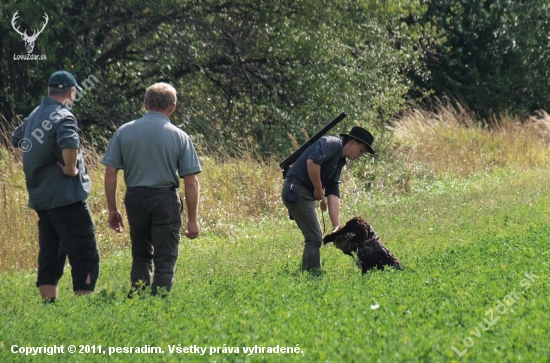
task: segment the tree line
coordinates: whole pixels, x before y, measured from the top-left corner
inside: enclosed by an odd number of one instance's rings
[[[293,140],[300,142],[343,110],[349,114],[340,127],[342,131],[355,124],[382,129],[387,122],[411,105],[424,103],[433,96],[458,98],[482,117],[507,113],[525,116],[537,109],[549,109],[550,97],[550,6],[548,2],[497,0],[163,0],[152,1],[122,0],[22,1],[10,0],[0,4],[0,111],[9,123],[17,115],[26,116],[45,94],[47,78],[56,69],[68,69],[80,80],[89,81],[74,109],[86,136],[92,139],[108,138],[118,126],[143,114],[142,100],[146,86],[158,81],[169,82],[177,88],[180,100],[172,121],[205,145],[250,146],[265,154],[290,152]],[[33,60],[16,59],[29,53],[17,28],[29,35],[43,27],[30,54],[44,58]],[[43,28],[46,13],[49,21]],[[15,27],[11,24],[16,12]]]

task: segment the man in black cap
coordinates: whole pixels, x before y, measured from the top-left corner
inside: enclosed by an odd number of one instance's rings
[[[70,109],[76,99],[77,83],[73,75],[66,71],[57,71],[52,74],[48,82],[48,96],[43,98],[40,105],[33,111],[15,131],[12,136],[12,143],[22,158],[27,188],[29,195],[29,206],[38,213],[38,233],[39,245],[37,286],[44,300],[52,303],[58,296],[57,284],[63,273],[67,255],[71,266],[74,293],[78,295],[93,293],[99,273],[100,256],[96,239],[94,222],[86,201],[91,189],[91,182],[84,165],[78,131],[77,121]]]
[[[315,207],[315,201],[322,200],[326,195],[328,202],[328,210],[334,232],[340,227],[340,194],[339,185],[342,168],[346,165],[346,159],[354,160],[360,157],[366,152],[374,154],[372,146],[374,139],[370,132],[361,127],[353,127],[349,134],[340,134],[340,137],[330,136],[323,137],[305,150],[288,171],[282,189],[282,196],[283,202],[298,225],[305,239],[305,243],[302,262],[302,269],[307,270],[320,270],[320,248],[322,244],[322,234]]]

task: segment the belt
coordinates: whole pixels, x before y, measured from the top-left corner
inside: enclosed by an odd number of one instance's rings
[[[127,190],[128,192],[141,193],[161,192],[172,191],[176,191],[176,187],[172,186],[173,187],[157,188],[153,188],[137,186],[138,187],[128,187]]]

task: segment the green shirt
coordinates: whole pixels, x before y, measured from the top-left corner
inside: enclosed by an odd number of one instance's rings
[[[170,123],[169,118],[158,112],[150,111],[141,118],[127,123],[119,128],[114,135],[102,160],[105,165],[124,170],[124,179],[127,186],[134,187],[138,186],[154,188],[179,187],[179,178],[187,175],[200,173],[202,169],[190,137],[183,131]]]
[[[23,165],[29,197],[29,206],[36,210],[46,210],[74,203],[86,199],[91,191],[91,183],[84,164],[81,151],[76,117],[61,103],[48,97],[43,97],[41,104],[33,111],[15,131],[12,136],[12,143],[14,147],[19,148],[23,151]],[[77,167],[80,172],[76,177],[70,177],[64,174],[57,162],[63,163],[62,149],[78,149]]]

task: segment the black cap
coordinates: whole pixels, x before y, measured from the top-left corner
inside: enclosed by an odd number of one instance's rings
[[[75,77],[69,72],[64,70],[60,70],[53,73],[50,77],[48,83],[48,87],[52,88],[63,89],[73,87],[77,87],[77,83]]]

